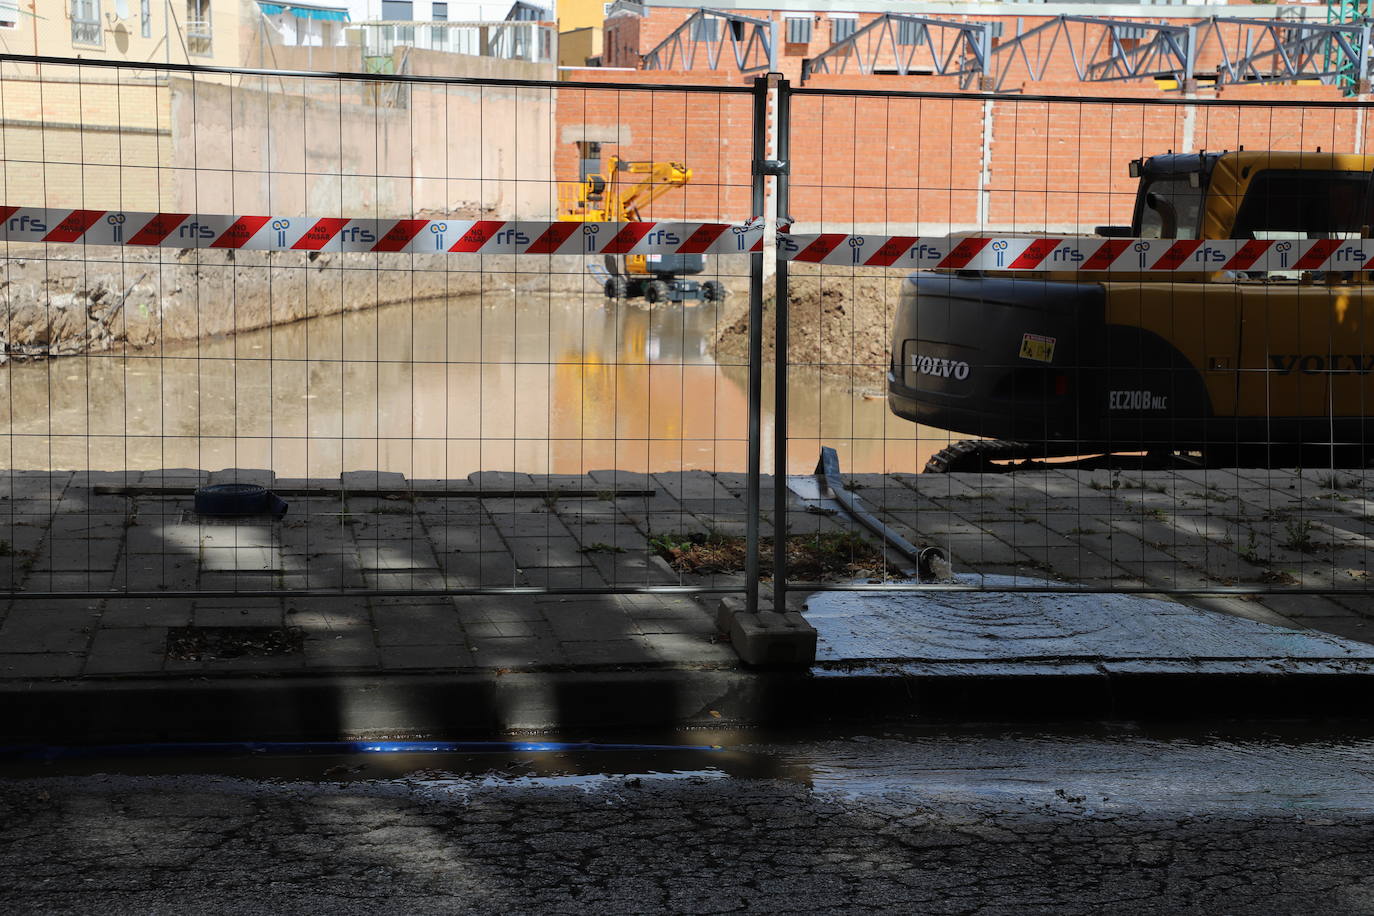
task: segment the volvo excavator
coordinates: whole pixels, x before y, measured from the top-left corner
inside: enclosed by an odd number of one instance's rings
[[[672,189],[684,186],[691,180],[692,171],[683,164],[669,161],[629,161],[612,155],[603,171],[600,142],[578,141],[582,177],[562,203],[559,220],[585,222],[629,222],[642,220],[641,212],[652,202]],[[719,281],[699,281],[686,278],[705,271],[705,254],[634,255],[604,255],[604,269],[593,270],[604,278],[604,295],[613,300],[642,297],[649,303],[670,302],[721,301],[727,290]]]
[[[954,443],[928,460],[926,472],[1005,470],[1046,459],[1153,466],[1283,466],[1364,467],[1374,452],[1374,354],[1374,281],[1360,256],[1342,271],[1202,272],[1153,277],[1143,273],[918,271],[905,280],[894,323],[888,381],[890,408],[896,415],[936,428],[979,437]],[[1369,237],[1374,220],[1374,155],[1240,150],[1152,156],[1129,163],[1138,183],[1131,226],[1100,226],[1096,234],[1109,237],[1200,239],[1356,239]]]

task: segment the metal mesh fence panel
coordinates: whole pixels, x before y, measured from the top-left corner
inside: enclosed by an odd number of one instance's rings
[[[818,76],[790,96],[789,241],[781,242],[786,274],[786,462],[794,533],[854,532],[853,576],[816,581],[790,570],[795,589],[959,588],[1157,593],[1259,619],[1318,624],[1359,636],[1367,609],[1368,369],[1366,323],[1371,187],[1367,107],[1324,87],[1232,87],[1220,98],[1163,98],[1153,92],[1074,86],[1075,98],[865,89],[883,77]],[[819,452],[834,448],[840,481],[879,527],[864,526],[812,476]],[[955,575],[917,583],[917,552],[932,546],[947,554]]]
[[[4,364],[0,371],[6,529],[0,564],[8,598],[69,595],[177,600],[176,622],[236,616],[245,596],[259,596],[279,623],[283,597],[346,593],[396,598],[496,592],[597,593],[743,589],[740,567],[729,562],[687,572],[673,565],[675,547],[743,530],[748,403],[742,359],[714,349],[719,330],[746,321],[749,257],[740,225],[749,214],[752,125],[749,89],[737,86],[675,88],[424,76],[422,55],[405,76],[120,65],[8,57],[0,74],[0,168],[5,188]],[[252,502],[252,486],[266,488],[282,505]],[[506,629],[525,633],[515,612]]]

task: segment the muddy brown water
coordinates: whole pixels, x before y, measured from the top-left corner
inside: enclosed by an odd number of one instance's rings
[[[456,478],[481,469],[570,474],[611,467],[630,471],[745,470],[747,367],[713,360],[707,345],[723,316],[723,306],[612,305],[599,296],[544,294],[507,294],[410,304],[326,317],[190,344],[9,364],[0,369],[0,467],[19,469],[273,468],[281,476],[334,476],[349,470],[397,471],[413,478]],[[821,443],[838,448],[846,472],[913,472],[950,439],[947,433],[921,429],[888,413],[886,400],[847,381],[798,367],[790,379],[790,472],[810,471]],[[764,417],[764,466],[771,469],[772,415]],[[771,401],[771,378],[765,378],[765,405]]]

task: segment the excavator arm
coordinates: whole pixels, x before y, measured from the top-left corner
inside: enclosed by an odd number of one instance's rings
[[[692,171],[681,163],[669,161],[632,161],[611,155],[605,169],[601,169],[600,142],[582,141],[578,143],[583,178],[578,182],[559,183],[560,220],[586,222],[641,222],[651,204],[665,193],[690,183]],[[665,302],[721,301],[728,293],[718,280],[700,282],[684,278],[705,270],[704,254],[673,254],[667,255],[629,254],[603,254],[605,268],[589,265],[589,269],[604,283],[607,298],[614,300],[642,296],[648,303]]]
[[[685,185],[691,180],[692,170],[677,162],[631,161],[611,156],[609,172],[609,191],[606,202],[606,211],[611,221],[641,221],[641,210],[668,191]]]

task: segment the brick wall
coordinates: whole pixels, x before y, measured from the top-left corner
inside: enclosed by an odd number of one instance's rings
[[[655,219],[730,220],[747,217],[750,204],[752,131],[751,98],[744,94],[608,89],[559,89],[557,95],[557,129],[554,159],[555,175],[560,181],[575,185],[579,176],[577,140],[601,141],[603,162],[612,154],[628,160],[677,161],[692,169],[692,179],[686,187],[667,192],[642,215]],[[643,83],[688,83],[723,86],[741,86],[739,74],[703,72],[679,73],[661,71],[634,73],[601,71],[591,68],[574,73],[575,79],[596,82],[623,82],[627,76]]]
[[[1036,232],[1090,231],[1096,225],[1130,221],[1135,183],[1126,170],[1130,159],[1175,150],[1255,148],[1369,151],[1369,139],[1354,109],[1315,108],[1306,103],[1341,99],[1337,89],[1324,86],[1228,86],[1221,100],[1263,100],[1272,104],[1257,108],[1174,104],[1178,97],[1148,85],[1087,84],[1074,80],[1023,82],[999,99],[927,98],[798,95],[793,98],[791,216],[807,225],[839,230],[939,233],[984,228]],[[592,125],[621,140],[621,155],[633,158],[678,158],[694,169],[694,183],[684,194],[667,197],[654,213],[686,218],[742,218],[749,214],[749,98],[666,92],[560,91],[558,115],[564,141],[579,124]],[[578,79],[665,84],[746,85],[750,79],[732,71],[582,71]],[[951,80],[946,78],[817,74],[807,88],[952,92]],[[577,180],[576,148],[566,141],[554,156],[557,178]],[[1024,95],[1055,95],[1064,101],[1029,101]],[[1120,98],[1120,103],[1088,103],[1090,97]]]
[[[11,74],[0,80],[0,162],[3,166],[3,194],[6,203],[57,207],[94,206],[141,210],[174,208],[177,194],[168,169],[171,163],[170,87],[148,79],[112,81],[106,71],[85,71],[79,82],[61,68],[48,68],[41,81],[11,68]]]

